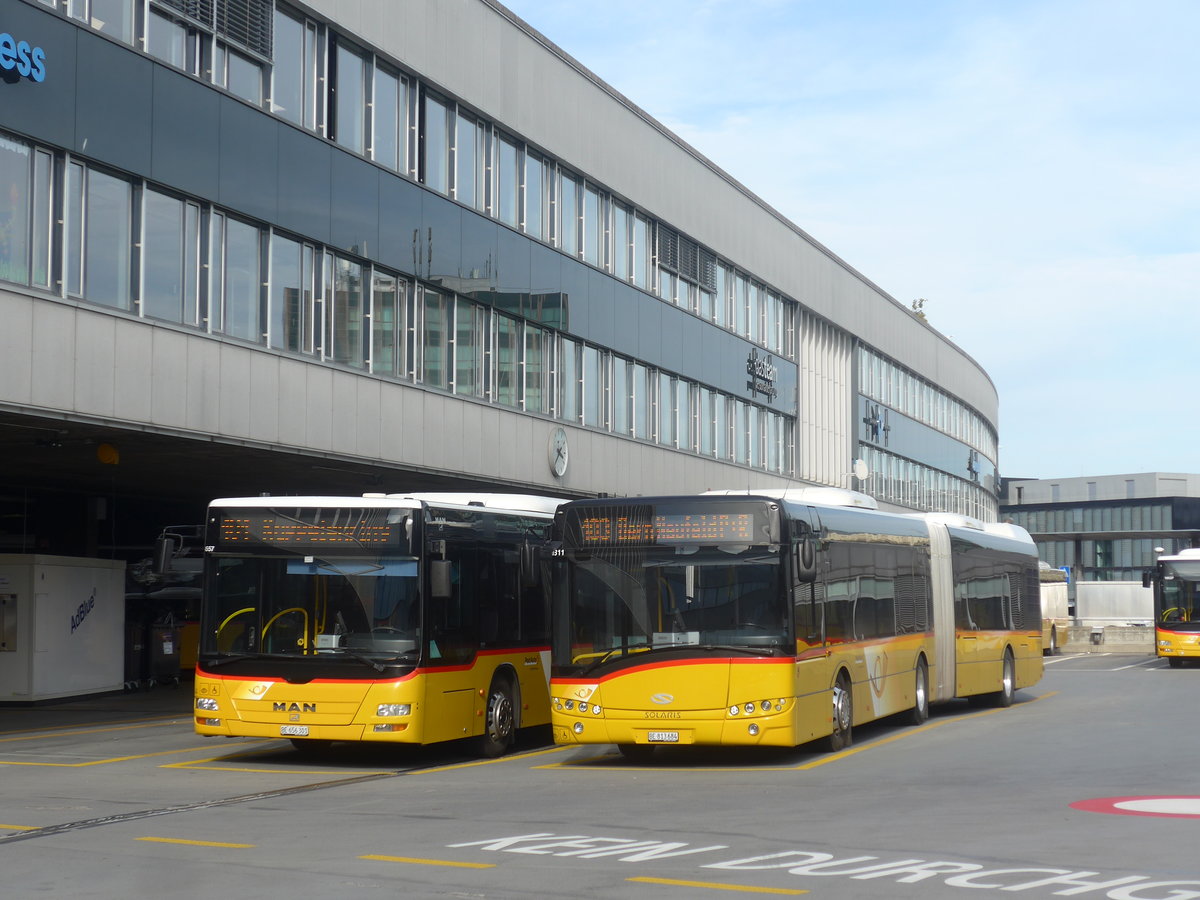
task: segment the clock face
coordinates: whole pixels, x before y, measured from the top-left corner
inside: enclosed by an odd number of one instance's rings
[[[548,451],[550,467],[555,476],[562,477],[565,473],[568,463],[568,453],[567,432],[561,427],[555,427],[551,433]]]

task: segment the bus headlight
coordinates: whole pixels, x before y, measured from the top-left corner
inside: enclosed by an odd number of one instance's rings
[[[730,715],[735,716],[739,714],[741,710],[739,706],[733,704],[729,710]]]
[[[601,708],[599,704],[592,704],[592,711],[593,715],[597,715],[597,716],[601,714]]]
[[[381,704],[377,706],[376,715],[379,717],[388,717],[409,716],[411,713],[411,704]]]
[[[584,730],[583,723],[578,721],[573,724],[573,729],[576,734],[582,734]]]
[[[207,711],[216,711],[220,708],[217,700],[213,698],[198,698],[195,702],[196,709]]]
[[[755,704],[752,702],[748,702],[744,705],[744,709],[747,715],[753,714],[755,710]]]

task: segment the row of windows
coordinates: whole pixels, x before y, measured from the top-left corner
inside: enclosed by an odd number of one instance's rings
[[[910,417],[933,427],[974,447],[988,459],[994,462],[998,459],[998,443],[995,431],[978,413],[934,386],[866,347],[861,347],[859,355],[859,380],[861,393]]]
[[[1072,540],[1036,541],[1040,558],[1053,567],[1071,567],[1080,580],[1122,580],[1117,578],[1083,577],[1084,571],[1113,571],[1124,569],[1134,573],[1127,580],[1140,580],[1142,570],[1153,567],[1159,555],[1172,555],[1189,546],[1188,540],[1165,537],[1154,538],[1118,539],[1107,541],[1079,541],[1079,555],[1076,554],[1076,542]]]
[[[793,422],[777,413],[453,294],[432,290],[387,271],[238,218],[218,208],[118,176],[68,157],[60,157],[58,179],[52,152],[0,136],[0,189],[12,202],[0,210],[0,279],[56,290],[60,279],[66,295],[152,318],[182,324],[359,369],[769,471],[792,473]],[[61,254],[55,254],[53,219],[63,219]],[[60,183],[61,209],[53,200]]]
[[[795,303],[612,194],[588,178],[565,167],[447,97],[441,96],[363,46],[357,45],[333,29],[268,0],[214,0],[217,10],[233,4],[249,19],[268,17],[267,40],[254,42],[241,33],[236,43],[215,14],[198,15],[196,10],[213,6],[184,0],[61,0],[65,13],[136,47],[139,36],[147,53],[403,175],[636,286],[789,359],[795,359]]]
[[[1033,534],[1112,531],[1168,531],[1173,529],[1171,503],[1146,503],[1116,507],[1083,506],[1038,510],[1013,510],[1005,513],[1011,520]]]
[[[897,456],[875,447],[860,445],[862,457],[870,472],[863,490],[879,500],[917,509],[952,512],[988,521],[994,519],[995,499],[984,487],[945,472]]]

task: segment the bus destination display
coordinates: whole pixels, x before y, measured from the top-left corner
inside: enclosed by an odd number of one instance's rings
[[[708,544],[733,543],[746,544],[755,543],[755,516],[751,513],[705,513],[671,514],[656,513],[649,516],[630,516],[617,513],[591,515],[584,513],[578,518],[580,545],[703,543]]]
[[[400,548],[405,545],[403,523],[390,523],[376,511],[340,510],[307,521],[269,511],[237,510],[219,516],[214,543],[221,548],[234,548],[239,546],[258,545],[300,549],[305,548],[320,549],[324,548],[367,549]]]

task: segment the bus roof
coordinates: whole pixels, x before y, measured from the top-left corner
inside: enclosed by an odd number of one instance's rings
[[[824,486],[801,486],[803,487],[749,489],[745,490],[733,489],[711,490],[703,492],[703,496],[715,495],[726,496],[754,496],[805,504],[850,507],[865,509],[879,509],[874,498],[866,494],[851,490]]]
[[[1180,550],[1177,554],[1168,556],[1158,556],[1157,561],[1165,566],[1168,571],[1180,580],[1189,581],[1200,581],[1200,548],[1188,548]]]
[[[347,495],[343,496],[265,496],[222,498],[211,500],[209,507],[326,507],[417,508],[424,504],[468,508],[484,508],[496,511],[527,513],[531,512],[552,515],[564,499],[518,494],[484,493],[432,493],[371,493],[358,496]]]

